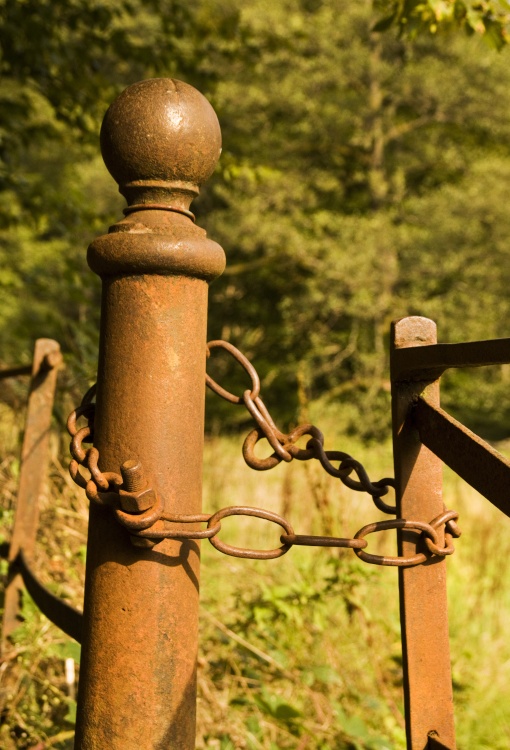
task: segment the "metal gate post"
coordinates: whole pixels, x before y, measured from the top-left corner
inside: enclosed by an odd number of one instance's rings
[[[446,587],[446,560],[435,556],[425,564],[399,570],[399,578],[407,742],[408,750],[424,750],[434,748],[455,749],[452,688],[448,630]],[[437,342],[435,322],[422,317],[407,317],[392,324],[392,344],[391,348],[393,437],[398,517],[428,522],[443,512],[442,487],[442,462],[427,448],[421,444],[417,430],[413,427],[411,414],[413,403],[420,394],[432,405],[439,406],[439,381],[408,380],[403,382],[397,381],[394,353],[397,349],[431,345]],[[412,555],[416,553],[418,535],[414,532],[404,531],[399,534],[399,555]]]
[[[88,264],[103,280],[101,330],[94,443],[99,450],[101,471],[118,471],[123,462],[135,460],[141,464],[149,485],[163,501],[165,513],[200,514],[206,346],[206,313],[208,285],[224,268],[224,252],[195,225],[188,206],[214,168],[221,150],[221,135],[215,112],[203,96],[187,84],[169,79],[153,79],[129,86],[108,109],[100,135],[104,161],[128,201],[127,216],[89,246]],[[84,639],[79,691],[76,750],[191,750],[195,745],[195,699],[198,614],[199,545],[195,540],[165,540],[153,546],[134,546],[126,530],[119,525],[112,510],[91,503],[84,608]]]

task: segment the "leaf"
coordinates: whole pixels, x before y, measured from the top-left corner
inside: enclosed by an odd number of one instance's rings
[[[469,26],[476,32],[480,34],[485,34],[486,28],[480,11],[470,8],[466,12],[466,20]]]
[[[338,716],[339,725],[344,732],[350,737],[357,739],[368,739],[369,735],[368,729],[366,723],[358,716],[351,716],[349,717],[344,714]]]
[[[256,702],[263,711],[278,720],[287,723],[292,723],[293,720],[301,716],[301,712],[295,707],[290,704],[277,695],[264,690],[263,695],[255,697]]]
[[[502,25],[489,19],[484,19],[484,26],[485,30],[484,37],[484,41],[492,48],[501,51],[508,41],[505,31]]]
[[[69,640],[62,643],[55,643],[48,649],[48,653],[64,660],[71,657],[78,665],[80,663],[81,653],[81,646],[73,640]]]

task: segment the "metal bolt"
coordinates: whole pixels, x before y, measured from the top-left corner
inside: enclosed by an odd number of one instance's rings
[[[143,469],[141,462],[136,459],[131,459],[126,461],[121,465],[120,469],[123,480],[123,486],[119,493],[121,505],[124,511],[135,513],[139,513],[149,509],[156,500],[153,490],[148,487],[148,482]],[[152,540],[138,537],[135,535],[130,535],[131,542],[134,546],[142,548],[151,548],[157,543]]]
[[[147,482],[142,465],[137,459],[131,459],[126,461],[121,465],[120,469],[123,480],[123,489],[128,492],[138,492],[142,490],[147,486]]]

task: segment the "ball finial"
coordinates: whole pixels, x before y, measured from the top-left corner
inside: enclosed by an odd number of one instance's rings
[[[212,174],[221,152],[221,132],[216,114],[206,98],[190,85],[174,79],[159,78],[142,81],[126,88],[107,110],[101,130],[101,149],[106,166],[119,185],[119,189],[129,203],[139,205],[174,204],[186,209],[199,190],[200,185]]]

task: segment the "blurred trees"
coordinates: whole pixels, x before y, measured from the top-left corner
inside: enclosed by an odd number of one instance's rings
[[[389,3],[343,3],[333,0],[265,0],[195,3],[130,0],[64,0],[60,3],[5,0],[0,42],[2,48],[0,178],[0,322],[2,359],[14,362],[38,334],[59,338],[73,361],[69,369],[93,378],[98,318],[98,284],[85,265],[85,246],[91,238],[120,216],[121,202],[99,159],[97,137],[101,116],[115,93],[133,81],[156,74],[179,77],[201,88],[215,106],[223,129],[224,149],[218,170],[194,205],[201,225],[226,248],[228,270],[211,288],[210,337],[227,337],[253,358],[262,375],[268,403],[277,405],[281,418],[295,419],[299,393],[302,403],[327,393],[342,405],[343,426],[369,438],[382,435],[389,422],[387,345],[390,320],[405,314],[427,314],[437,320],[442,341],[507,335],[510,220],[503,193],[510,168],[510,72],[506,52],[498,54],[475,38],[425,34],[411,42],[393,31],[378,33],[373,26]],[[451,385],[458,408],[478,422],[481,404],[498,413],[494,434],[503,435],[503,419],[510,410],[503,367],[486,376],[475,392],[462,373]],[[221,376],[228,376],[226,363],[212,362]]]
[[[73,359],[73,367],[93,378],[97,345],[99,283],[87,269],[84,250],[89,241],[119,215],[122,202],[103,166],[99,152],[98,135],[102,117],[111,100],[128,84],[160,72],[172,76],[178,68],[185,71],[195,37],[188,30],[200,31],[185,3],[178,0],[162,3],[137,0],[23,0],[4,0],[0,35],[1,59],[0,100],[0,290],[1,349],[3,361],[12,361],[28,348],[30,340],[41,334],[56,336]]]
[[[374,0],[374,8],[381,12],[382,16],[372,28],[377,31],[382,31],[397,25],[401,34],[413,37],[421,33],[429,34],[461,28],[469,36],[478,34],[493,48],[500,49],[510,41],[509,29],[510,21],[510,3],[506,0]]]

